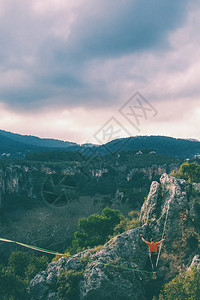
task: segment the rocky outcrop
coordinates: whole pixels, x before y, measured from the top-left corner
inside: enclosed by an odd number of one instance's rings
[[[80,299],[85,299],[89,300],[98,299],[119,299],[123,300],[130,299],[140,299],[145,300],[145,284],[150,280],[150,276],[148,272],[139,272],[143,269],[144,261],[141,257],[145,258],[146,254],[146,249],[144,248],[139,236],[139,233],[146,234],[146,225],[142,229],[140,228],[128,231],[116,237],[94,253],[87,251],[82,252],[70,259],[63,257],[49,265],[46,271],[39,274],[31,281],[30,288],[32,299],[51,299],[48,297],[57,291],[51,290],[50,283],[55,282],[60,274],[62,270],[68,270],[72,269],[77,271],[84,270],[83,279],[80,284]],[[55,299],[57,299],[55,294]]]
[[[0,209],[7,205],[6,200],[11,196],[14,198],[21,196],[29,198],[37,198],[38,191],[37,190],[37,189],[33,187],[36,186],[35,173],[36,172],[38,172],[37,177],[40,172],[39,167],[36,171],[33,167],[31,168],[21,165],[14,165],[6,163],[4,167],[0,166]]]
[[[151,180],[157,176],[155,175],[159,176],[163,174],[164,173],[168,173],[168,174],[175,170],[179,170],[177,169],[181,166],[179,164],[175,163],[170,163],[172,164],[167,164],[159,165],[155,164],[150,167],[140,168],[135,168],[131,169],[128,175],[127,174],[127,179],[130,180],[133,176],[133,175],[138,173],[142,173],[146,174],[150,181]]]
[[[146,291],[148,284],[151,280],[151,276],[148,272],[148,253],[146,245],[141,240],[139,234],[142,233],[147,240],[152,236],[157,240],[161,240],[163,233],[167,234],[167,239],[163,244],[162,250],[158,266],[158,278],[164,282],[174,277],[178,272],[180,268],[187,268],[191,263],[194,256],[199,254],[198,245],[198,238],[200,231],[198,220],[200,213],[200,184],[189,184],[185,180],[177,179],[166,174],[161,176],[160,183],[153,182],[147,199],[144,203],[142,208],[140,217],[141,227],[130,230],[122,234],[117,236],[99,249],[80,253],[73,258],[68,258],[62,257],[58,261],[51,263],[46,271],[39,274],[31,281],[30,288],[30,292],[33,300],[57,299],[55,284],[53,289],[49,284],[49,280],[56,283],[61,270],[84,270],[83,278],[80,283],[80,300],[86,300],[101,299],[108,300],[113,299],[117,300],[136,299],[148,299]],[[163,230],[165,226],[165,233]]]
[[[169,280],[177,273],[180,268],[185,269],[191,262],[194,256],[199,253],[198,242],[200,232],[200,228],[198,220],[200,216],[200,184],[190,184],[181,179],[177,179],[166,174],[164,174],[160,179],[160,184],[154,182],[152,183],[149,195],[142,208],[140,219],[141,225],[148,224],[152,236],[158,240],[162,238],[162,234],[167,234],[167,239],[162,249],[162,254],[159,263],[159,271],[165,280]],[[165,225],[165,233],[163,231]]]

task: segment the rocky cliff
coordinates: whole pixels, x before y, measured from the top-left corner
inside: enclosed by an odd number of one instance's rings
[[[19,194],[26,193],[27,197],[32,197],[32,187],[30,179],[30,177],[26,176],[26,172],[25,171],[23,172],[19,166],[14,168],[13,169],[12,165],[7,165],[5,168],[1,167],[0,172],[0,209],[2,208],[3,204],[3,200],[6,194],[10,195],[15,194]]]
[[[200,231],[200,226],[198,220],[200,216],[200,184],[190,184],[183,180],[175,178],[163,173],[159,183],[153,182],[147,199],[142,206],[140,219],[141,227],[130,230],[116,237],[100,248],[86,251],[78,254],[73,258],[62,257],[57,261],[49,264],[47,270],[37,275],[30,283],[30,291],[32,300],[49,300],[58,299],[56,293],[57,280],[62,270],[70,270],[83,271],[83,278],[80,283],[79,290],[80,300],[102,300],[151,299],[150,290],[155,289],[155,283],[152,279],[149,266],[147,246],[141,241],[140,236],[141,232],[148,241],[151,237],[159,241],[162,237],[164,225],[167,239],[163,244],[160,258],[158,266],[158,274],[157,285],[162,284],[175,276],[181,268],[186,270],[191,263],[194,256],[199,254],[198,244]]]
[[[44,179],[48,174],[48,172],[52,172],[54,171],[42,164],[27,164],[20,162],[19,163],[5,162],[3,163],[1,160],[0,171],[0,210],[6,209],[8,200],[9,198],[11,201],[11,197],[13,197],[13,202],[10,208],[12,209],[12,205],[15,209],[15,199],[20,197],[24,199],[39,199],[41,196],[41,186]]]

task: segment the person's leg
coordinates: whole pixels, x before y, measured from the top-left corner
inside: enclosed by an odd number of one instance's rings
[[[151,263],[153,273],[154,271],[154,267],[152,258],[152,254],[149,254],[150,261]]]
[[[149,255],[152,267],[152,271],[155,272],[156,270],[156,255],[155,254],[151,254]]]
[[[156,267],[157,255],[155,254],[153,254],[152,257],[153,271],[154,272],[156,272]]]

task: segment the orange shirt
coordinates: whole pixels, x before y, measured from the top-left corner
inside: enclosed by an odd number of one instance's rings
[[[151,253],[152,252],[157,253],[157,247],[159,244],[159,242],[153,243],[155,242],[147,242],[147,244],[149,248],[149,252]]]

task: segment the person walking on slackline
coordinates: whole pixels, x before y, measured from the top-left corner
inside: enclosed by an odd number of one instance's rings
[[[163,242],[167,237],[168,236],[164,236],[164,238],[158,242],[154,242],[153,238],[150,239],[150,242],[148,242],[144,239],[142,234],[140,234],[140,238],[141,237],[143,242],[147,244],[149,248],[149,255],[152,267],[152,271],[153,271],[155,275],[156,273],[156,268],[157,252],[157,246]]]

